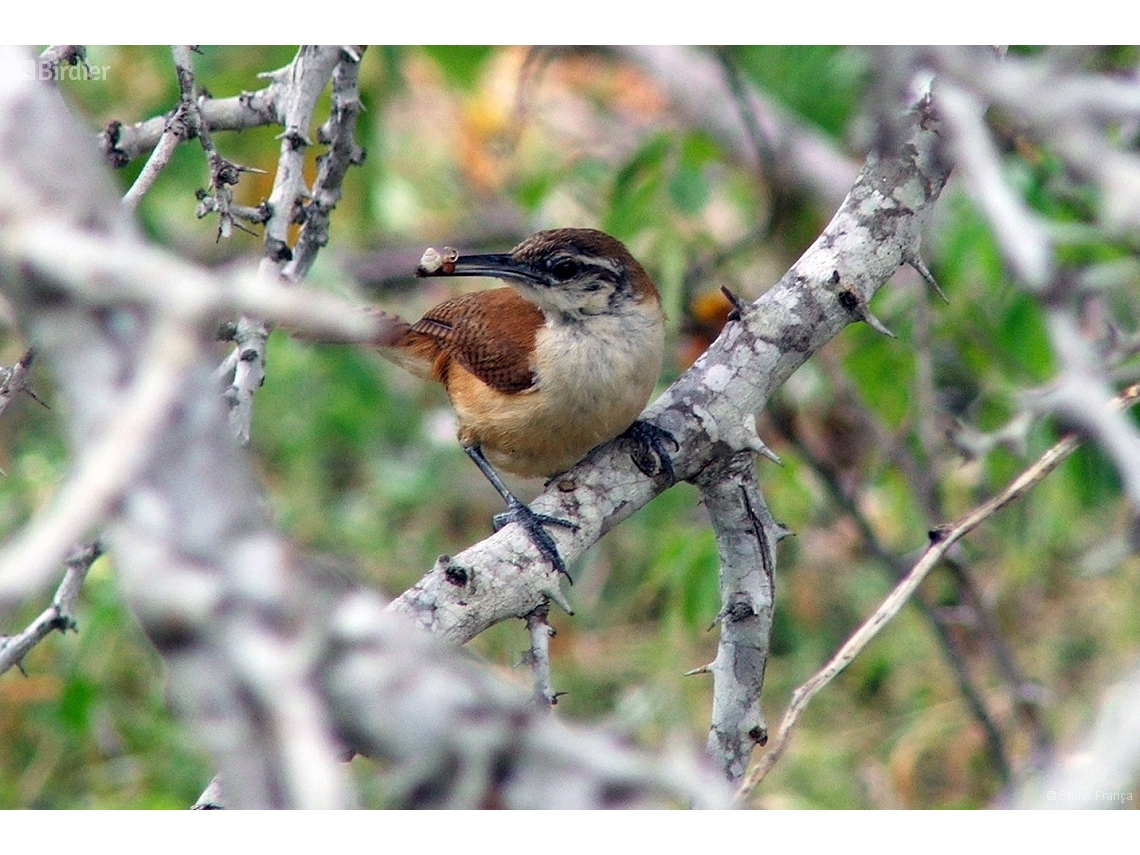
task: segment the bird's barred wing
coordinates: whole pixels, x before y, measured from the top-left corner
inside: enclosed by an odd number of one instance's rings
[[[445,382],[447,370],[452,359],[490,387],[504,393],[521,393],[533,387],[535,380],[531,358],[534,351],[536,333],[544,321],[541,311],[509,287],[466,294],[447,300],[430,310],[410,328],[401,345],[415,351],[432,362],[435,379]]]

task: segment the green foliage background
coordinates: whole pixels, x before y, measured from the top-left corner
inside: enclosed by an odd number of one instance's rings
[[[704,129],[685,127],[649,79],[605,54],[567,51],[527,64],[520,48],[370,48],[361,67],[364,106],[357,136],[369,158],[349,175],[328,246],[311,277],[313,283],[410,316],[448,293],[410,279],[414,259],[429,243],[504,249],[537,227],[595,225],[623,239],[657,279],[669,313],[673,354],[660,383],[672,381],[714,335],[720,285],[753,299],[778,279],[831,215],[737,162]],[[1039,308],[1007,281],[996,245],[971,202],[951,183],[929,225],[925,253],[950,302],[933,301],[914,276],[900,275],[873,307],[898,340],[854,325],[793,377],[761,424],[761,433],[787,465],[759,464],[774,515],[797,535],[780,544],[774,655],[768,667],[765,708],[774,727],[793,689],[826,660],[889,590],[893,578],[850,514],[856,507],[884,549],[904,560],[925,546],[926,532],[993,493],[1059,436],[1056,424],[1036,423],[1025,447],[967,460],[946,441],[923,445],[921,425],[997,430],[1020,411],[1023,392],[1047,382],[1054,368]],[[439,553],[453,553],[487,534],[499,501],[455,444],[444,396],[365,351],[297,342],[278,331],[270,342],[267,382],[256,400],[252,448],[270,512],[283,531],[308,549],[340,555],[364,581],[394,596],[420,577]],[[79,609],[79,635],[51,636],[0,682],[0,807],[186,807],[210,779],[209,764],[164,706],[162,664],[121,602],[112,557],[94,567]],[[1096,450],[1083,450],[1029,496],[967,540],[963,557],[1026,679],[1041,689],[1043,722],[1061,748],[1077,744],[1113,678],[1133,663],[1140,638],[1140,564],[1133,555],[1134,514],[1120,498],[1117,478]],[[680,484],[609,535],[573,570],[575,618],[553,615],[558,715],[613,724],[652,747],[677,733],[698,744],[708,732],[709,678],[681,676],[715,656],[716,549],[694,489]],[[758,792],[757,804],[772,807],[963,807],[988,805],[1003,783],[926,617],[910,606],[811,708],[788,753]],[[778,101],[859,161],[871,64],[861,51],[829,47],[740,47],[720,51],[731,72]],[[0,419],[0,531],[7,537],[49,500],[69,466],[50,377],[40,370],[35,385],[51,411],[23,399]],[[93,135],[111,118],[132,122],[168,111],[178,94],[166,48],[94,48],[88,62],[110,68],[106,81],[65,81],[61,88]],[[184,144],[140,209],[139,219],[153,240],[206,264],[259,256],[260,238],[242,233],[217,244],[215,221],[194,219],[195,192],[207,179],[199,146]],[[1025,768],[1031,750],[1015,690],[1001,675],[947,574],[935,574],[923,593],[953,621],[964,662],[1002,732],[1014,771]],[[1010,145],[1009,177],[1044,215],[1077,225],[1088,221],[1095,200],[1044,151],[1029,157]],[[293,48],[206,48],[196,59],[198,82],[219,97],[260,88],[256,74],[288,63]],[[215,135],[221,152],[238,163],[274,170],[278,128]],[[470,646],[521,683],[522,624],[498,626]],[[1072,251],[1071,264],[1128,256],[1128,251],[1094,236]],[[354,278],[371,261],[403,252],[413,259],[402,275]],[[925,496],[888,450],[909,450],[933,488]],[[1136,282],[1111,300],[1126,329],[1136,325]],[[255,205],[267,195],[272,177],[245,176],[239,201]],[[923,411],[919,367],[931,371],[938,413]],[[27,344],[9,327],[2,337],[4,365],[16,360]],[[1135,51],[1105,51],[1097,61],[1129,68]],[[115,175],[124,191],[142,167],[139,160]],[[1,631],[13,632],[46,605],[46,597]],[[839,489],[830,489],[815,459],[838,473]],[[362,781],[377,770],[358,758]]]

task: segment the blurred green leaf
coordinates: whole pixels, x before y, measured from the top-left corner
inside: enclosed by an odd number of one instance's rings
[[[60,721],[64,726],[75,733],[83,732],[87,727],[90,717],[92,707],[98,695],[98,688],[83,678],[77,675],[67,681],[64,690],[57,707]]]
[[[860,97],[869,77],[869,61],[859,48],[828,46],[770,46],[753,45],[726,49],[729,56],[747,78],[795,112],[840,139],[860,103]]]
[[[444,74],[448,82],[463,89],[473,88],[494,49],[489,46],[463,45],[447,45],[445,46],[425,46],[420,49],[433,60]]]

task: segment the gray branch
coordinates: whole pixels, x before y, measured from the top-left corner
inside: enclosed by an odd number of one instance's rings
[[[202,98],[198,104],[202,122],[212,131],[239,131],[249,128],[281,123],[278,104],[282,90],[288,85],[288,81],[271,76],[271,85],[254,92],[244,92],[236,96],[225,98]],[[157,116],[138,123],[126,125],[118,121],[111,121],[99,136],[99,146],[109,164],[115,167],[122,167],[154,149],[162,138],[168,122],[168,116]]]
[[[99,529],[113,511],[138,484],[138,478],[152,460],[154,444],[180,401],[182,375],[193,353],[189,328],[175,320],[163,318],[150,329],[141,330],[141,363],[124,389],[117,383],[107,388],[99,408],[87,411],[83,429],[90,432],[89,440],[81,446],[73,473],[57,493],[49,507],[31,520],[0,554],[0,604],[16,601],[26,592],[45,584],[74,543]],[[44,299],[35,290],[23,299]]]
[[[614,736],[558,723],[545,703],[537,703],[516,687],[498,683],[469,658],[429,636],[411,631],[403,617],[381,609],[375,598],[359,594],[342,602],[333,625],[340,644],[333,663],[322,668],[322,675],[352,745],[398,763],[408,783],[393,794],[399,806],[465,808],[497,806],[509,808],[588,808],[681,805],[726,807],[725,786],[712,769],[683,751],[652,760],[632,751]]]
[[[704,669],[714,676],[713,710],[708,745],[709,752],[734,785],[743,778],[754,747],[767,743],[767,727],[759,701],[769,652],[775,594],[776,542],[789,532],[775,523],[758,489],[753,454],[744,453],[708,466],[696,481],[711,519],[718,546],[721,607],[715,622],[721,626],[716,659]]]
[[[681,446],[673,462],[679,480],[692,480],[716,461],[742,453],[767,451],[756,433],[756,416],[770,396],[806,359],[853,321],[872,319],[867,303],[900,266],[917,255],[922,221],[936,202],[950,168],[941,155],[936,118],[925,100],[910,116],[909,135],[900,151],[870,156],[845,201],[825,231],[774,287],[742,311],[739,320],[729,324],[711,348],[642,415],[674,435]],[[522,618],[547,598],[569,610],[556,573],[537,556],[528,539],[514,526],[510,526],[454,557],[443,556],[429,573],[393,603],[392,608],[412,616],[418,624],[457,641],[466,641],[493,624],[512,617]],[[639,473],[620,439],[596,450],[531,504],[536,512],[577,521],[579,528],[573,532],[559,528],[551,532],[565,561],[572,563],[603,534],[671,485]]]
[[[527,655],[533,678],[533,695],[536,703],[548,709],[557,703],[557,693],[553,690],[549,642],[555,631],[548,622],[549,604],[543,604],[526,616],[526,624],[531,643]]]
[[[332,74],[331,115],[318,131],[318,141],[330,147],[318,160],[318,173],[310,198],[302,207],[302,228],[293,252],[293,258],[285,267],[283,274],[290,282],[304,279],[318,252],[328,243],[331,212],[341,198],[343,181],[350,166],[363,163],[365,154],[354,138],[357,115],[362,108],[359,89],[359,65],[366,47],[355,46],[342,50]]]
[[[189,46],[173,46],[172,51],[179,87],[179,104],[166,119],[162,135],[143,168],[130,188],[123,196],[122,203],[126,210],[134,210],[168,163],[177,145],[201,130],[197,119],[191,53]]]
[[[258,274],[268,280],[278,279],[293,254],[288,245],[288,232],[308,191],[305,186],[303,171],[306,148],[310,145],[309,130],[317,100],[329,81],[341,55],[340,47],[303,46],[291,64],[269,75],[278,89],[277,110],[284,128],[274,184],[267,204],[269,216],[265,223],[264,249]],[[243,445],[249,445],[253,399],[265,378],[265,348],[270,328],[263,319],[243,315],[238,323],[235,344],[239,355],[226,399],[230,405],[230,427]]]
[[[1140,159],[1131,148],[1140,109],[1140,79],[1083,71],[1065,51],[1049,51],[1038,57],[999,56],[988,50],[964,48],[942,48],[932,52],[936,66],[941,75],[971,90],[985,102],[1008,112],[1034,139],[1053,148],[1077,174],[1095,182],[1101,194],[1099,210],[1101,222],[1110,233],[1126,234],[1140,225]]]
[[[91,564],[102,554],[102,548],[97,542],[75,548],[66,560],[67,569],[50,605],[24,631],[12,636],[0,636],[0,674],[19,664],[31,649],[54,631],[65,633],[69,630],[78,631],[74,615],[76,602]]]
[[[19,392],[24,392],[34,397],[29,384],[29,371],[35,356],[35,348],[30,348],[25,353],[15,364],[8,368],[0,369],[0,415],[4,412],[15,397]]]
[[[263,262],[267,261],[276,268],[285,261],[282,248],[287,247],[288,228],[294,221],[300,204],[309,194],[304,182],[303,168],[306,150],[312,143],[309,137],[313,113],[317,100],[328,84],[341,55],[341,48],[334,46],[307,46],[302,47],[291,64],[271,74],[271,79],[280,86],[278,109],[283,127],[279,158],[273,186],[269,199],[270,217],[265,226],[266,246]]]
[[[1013,271],[1026,286],[1039,292],[1052,277],[1052,248],[1044,225],[1037,216],[1030,212],[1004,181],[998,154],[984,124],[985,103],[970,93],[946,81],[939,81],[939,105],[949,127],[956,161],[974,199],[981,205],[1006,253]]]

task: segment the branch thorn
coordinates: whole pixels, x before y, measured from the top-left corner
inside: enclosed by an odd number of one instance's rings
[[[737,321],[742,320],[744,314],[747,310],[748,304],[725,285],[720,285],[720,291],[733,306],[727,317],[728,321]]]
[[[949,299],[939,285],[928,268],[921,256],[917,251],[911,251],[906,254],[904,259],[908,265],[918,272],[927,285],[941,298],[944,303],[949,304]]]
[[[557,583],[553,585],[545,588],[539,591],[546,596],[563,610],[567,615],[574,616],[574,611],[568,600]]]

